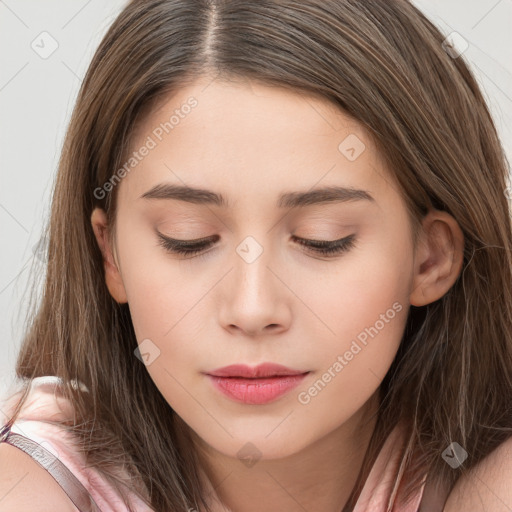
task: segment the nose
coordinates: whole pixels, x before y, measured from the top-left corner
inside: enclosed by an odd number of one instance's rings
[[[233,260],[233,267],[219,293],[219,320],[224,328],[234,333],[239,332],[251,337],[255,337],[282,332],[288,329],[291,321],[291,306],[290,301],[293,296],[286,284],[289,277],[279,264],[276,258],[272,258],[270,251],[263,250],[254,258],[254,247],[249,246],[249,252],[238,254]],[[244,257],[252,251],[252,258]]]

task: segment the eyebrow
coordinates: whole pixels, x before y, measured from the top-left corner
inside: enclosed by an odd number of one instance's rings
[[[335,186],[330,186],[322,188],[312,189],[308,191],[302,191],[284,192],[279,196],[277,204],[278,208],[298,208],[313,205],[329,203],[336,203],[360,200],[364,200],[375,202],[373,196],[367,191],[358,189]],[[155,186],[140,196],[140,198],[151,199],[178,200],[201,205],[212,205],[229,209],[230,205],[226,198],[220,194],[209,190],[187,186],[166,183],[162,183]]]

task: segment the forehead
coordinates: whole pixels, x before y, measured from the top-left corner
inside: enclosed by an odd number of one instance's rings
[[[204,78],[179,89],[159,102],[136,128],[128,156],[138,153],[137,161],[122,181],[120,194],[133,200],[158,183],[165,182],[217,190],[233,205],[241,197],[247,197],[254,193],[269,194],[271,190],[296,189],[308,189],[317,185],[328,186],[332,185],[375,190],[389,185],[392,179],[384,168],[382,160],[366,129],[326,99],[300,92],[250,81],[227,82]]]

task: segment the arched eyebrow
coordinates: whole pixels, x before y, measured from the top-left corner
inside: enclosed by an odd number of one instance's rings
[[[338,203],[352,201],[364,200],[372,202],[376,202],[372,195],[367,191],[359,189],[341,187],[337,186],[330,186],[306,191],[290,191],[284,192],[278,197],[277,206],[280,208],[298,208],[313,205],[329,203]],[[228,200],[221,194],[205,189],[167,183],[160,183],[141,195],[140,198],[150,199],[177,200],[202,205],[210,205],[225,208],[230,208],[231,206]]]

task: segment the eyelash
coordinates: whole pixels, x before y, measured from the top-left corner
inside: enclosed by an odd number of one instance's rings
[[[306,247],[312,251],[323,256],[331,257],[342,253],[347,252],[355,246],[355,233],[343,238],[334,241],[314,240],[304,239],[293,236],[291,237],[300,244]],[[188,241],[177,240],[166,237],[160,233],[158,233],[159,238],[158,243],[170,252],[191,257],[202,252],[209,247],[219,239],[218,235],[204,239]]]

